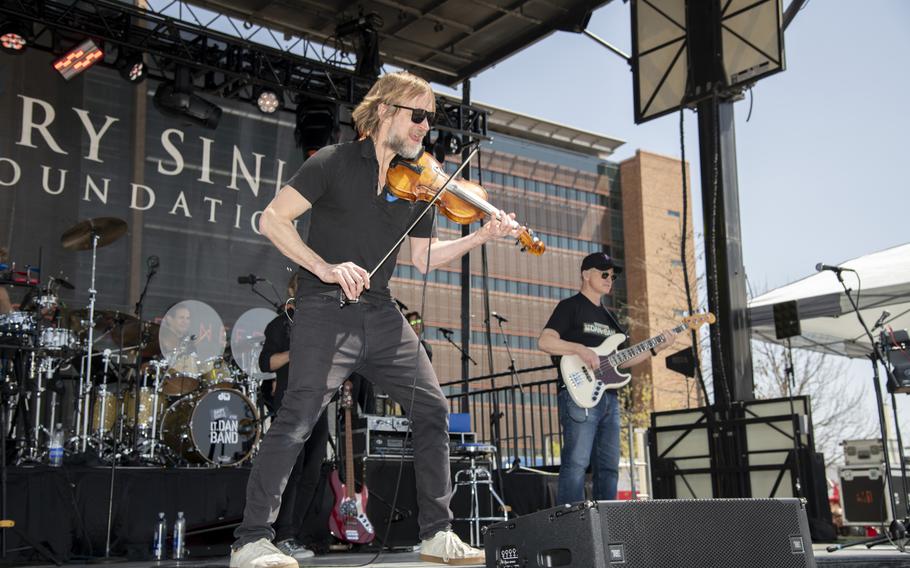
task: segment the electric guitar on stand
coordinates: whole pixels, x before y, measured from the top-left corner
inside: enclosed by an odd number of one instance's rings
[[[626,339],[625,335],[617,333],[605,339],[599,346],[590,348],[600,356],[600,369],[591,369],[576,355],[561,356],[560,368],[564,383],[574,402],[582,408],[592,408],[598,404],[606,390],[618,389],[626,385],[631,379],[631,373],[622,373],[617,369],[620,365],[643,353],[647,352],[665,341],[661,335],[656,336],[628,348],[617,351],[618,346]],[[704,314],[696,314],[685,318],[681,324],[673,328],[672,332],[679,333],[688,329],[696,329],[705,323],[713,324],[716,316],[709,312]]]
[[[364,482],[360,492],[356,492],[355,483],[352,434],[353,426],[351,410],[353,406],[352,385],[350,380],[344,382],[341,400],[345,415],[345,483],[341,483],[338,469],[333,470],[330,476],[330,484],[335,497],[335,503],[329,519],[329,528],[332,535],[342,541],[355,544],[367,544],[375,539],[375,531],[365,512],[368,496],[368,490]]]

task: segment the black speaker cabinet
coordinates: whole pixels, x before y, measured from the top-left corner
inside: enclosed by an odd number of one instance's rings
[[[696,500],[606,501],[581,503],[550,509],[487,527],[485,541],[486,568],[553,568],[557,567],[646,568],[662,566],[678,568],[702,568],[708,566],[734,566],[738,568],[815,568],[806,514],[801,501],[794,499],[710,499]]]
[[[412,459],[386,458],[364,457],[358,464],[363,468],[356,473],[359,480],[364,473],[369,493],[366,512],[378,535],[375,544],[383,544],[388,548],[396,549],[413,547],[420,544],[418,518],[419,510],[416,499],[416,476]],[[450,506],[456,519],[468,516],[471,504],[470,489],[463,487],[453,496]],[[501,512],[492,510],[488,489],[482,486],[478,490],[478,502],[482,516],[492,516]],[[471,529],[466,521],[453,521],[453,530],[467,543]],[[464,459],[452,458],[449,465],[453,481],[457,471],[469,466]],[[393,510],[392,508],[399,469],[401,467],[401,480]],[[490,470],[491,464],[486,459],[477,463]]]

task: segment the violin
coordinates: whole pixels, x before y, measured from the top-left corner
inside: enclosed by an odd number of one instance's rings
[[[425,152],[413,161],[399,159],[390,166],[387,175],[387,185],[391,194],[398,198],[410,201],[431,201],[439,194],[436,202],[441,213],[454,222],[464,225],[483,219],[485,215],[496,216],[500,210],[487,202],[488,194],[481,185],[464,179],[453,179],[443,187],[449,176],[438,162],[429,153]],[[545,245],[530,229],[523,229],[517,238],[522,250],[538,256],[545,252]],[[519,226],[513,219],[513,227]]]

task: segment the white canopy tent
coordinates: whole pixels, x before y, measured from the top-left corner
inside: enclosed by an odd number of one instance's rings
[[[797,300],[802,336],[791,338],[792,346],[855,358],[867,357],[872,350],[869,340],[859,323],[835,273],[824,271],[768,292],[749,301],[749,310],[753,337],[768,342],[783,343],[775,338],[773,307],[776,303]],[[910,328],[910,243],[846,261],[838,266],[855,272],[843,271],[843,277],[860,307],[862,315],[868,326],[872,327],[885,309],[891,314],[884,322],[895,330]]]

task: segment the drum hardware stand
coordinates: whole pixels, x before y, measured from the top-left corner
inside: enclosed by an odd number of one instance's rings
[[[33,402],[30,414],[33,421],[31,438],[28,450],[28,455],[25,459],[26,461],[39,462],[41,457],[39,452],[41,428],[41,406],[43,395],[43,374],[39,364],[36,360],[36,352],[32,351],[29,358],[29,377],[34,387],[34,392],[31,393]]]
[[[88,362],[91,357],[98,356],[105,356],[102,354],[92,355],[90,349],[87,349],[87,355],[82,356],[80,363],[79,386],[77,398],[76,421],[76,435],[67,442],[74,447],[77,452],[86,452],[88,443],[90,439],[89,432],[89,428],[92,421],[92,416],[91,412],[92,408],[92,385],[91,378],[87,371]]]
[[[39,461],[44,455],[40,451],[41,445],[40,441],[42,432],[49,439],[53,434],[55,427],[57,391],[48,389],[48,385],[52,379],[55,371],[54,358],[43,354],[38,363],[36,373],[36,387],[34,409],[34,418],[35,422],[33,435],[34,439],[31,458]],[[44,392],[50,390],[50,398],[48,410],[50,429],[41,424],[42,404]],[[42,379],[46,379],[45,383]]]
[[[90,286],[88,290],[89,296],[89,313],[88,334],[86,347],[87,353],[85,369],[87,384],[91,385],[92,357],[92,351],[94,339],[95,311],[95,306],[97,290],[95,289],[96,269],[96,262],[98,243],[100,239],[100,234],[92,227],[91,236],[92,262]],[[83,426],[81,445],[81,451],[86,452],[88,437],[88,422],[91,416],[88,416]]]
[[[138,351],[136,356],[135,369],[136,386],[134,414],[135,418],[133,433],[134,451],[139,452],[140,439],[139,434],[140,427],[139,422],[141,399],[141,370],[143,349],[147,346],[146,329],[143,322],[143,314],[144,300],[152,278],[156,275],[159,264],[159,257],[152,255],[147,260],[148,273],[143,289],[135,306],[134,312],[138,319],[139,331]],[[156,367],[156,379],[155,390],[153,394],[154,402],[153,413],[157,414],[157,392],[159,371]],[[154,457],[155,432],[154,430],[155,420],[153,417],[152,443],[151,456]]]

